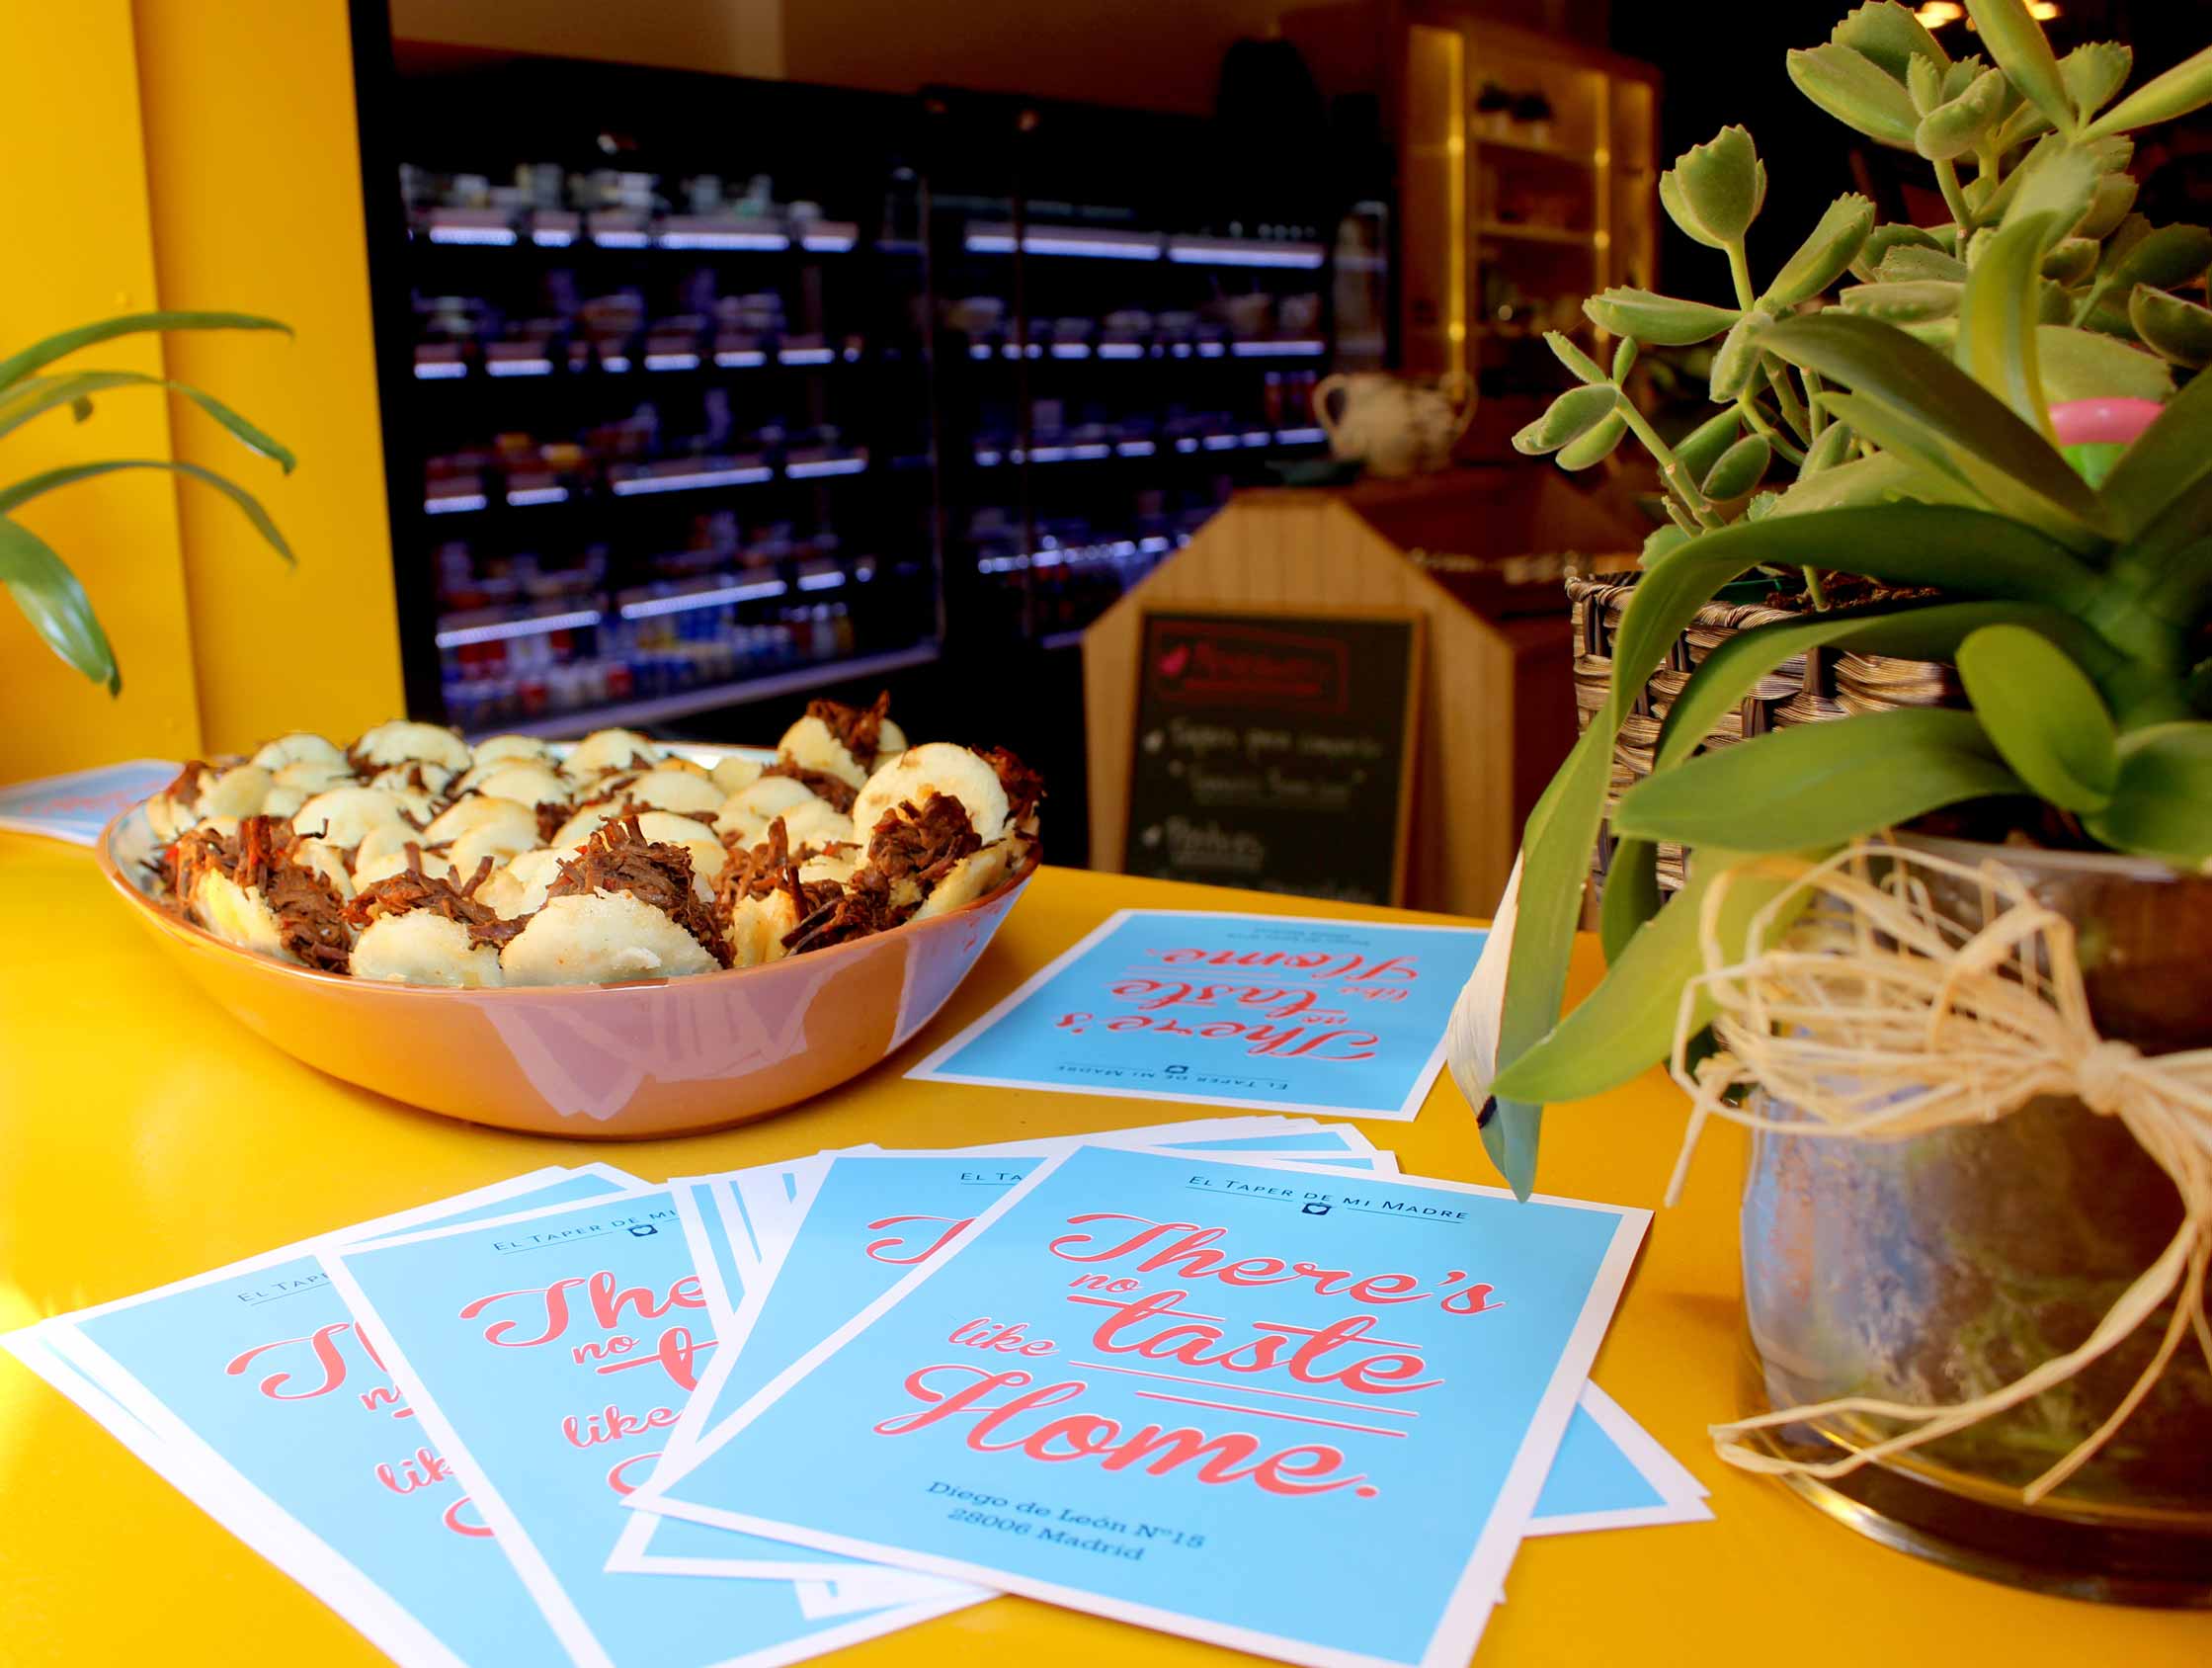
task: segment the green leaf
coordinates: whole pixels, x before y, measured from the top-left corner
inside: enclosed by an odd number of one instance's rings
[[[1749,132],[1740,125],[1724,126],[1714,138],[1679,155],[1673,169],[1662,176],[1662,201],[1685,232],[1701,241],[1722,249],[1741,242],[1764,196],[1765,173]]]
[[[1686,542],[1690,536],[1679,527],[1669,524],[1655,529],[1646,538],[1642,544],[1639,559],[1640,565],[1647,565]]]
[[[1961,281],[1923,279],[1845,287],[1838,296],[1839,305],[1846,311],[1887,321],[1914,322],[1950,317],[1958,313],[1965,288]]]
[[[1857,194],[1845,194],[1831,204],[1810,233],[1777,274],[1761,298],[1761,304],[1772,312],[1784,312],[1827,291],[1847,269],[1862,248],[1874,220],[1871,201]]]
[[[2062,286],[2075,286],[2091,275],[2101,254],[2101,245],[2090,237],[2072,236],[2061,239],[2044,255],[2038,269],[2041,276]]]
[[[2212,310],[2146,285],[2136,285],[2127,302],[2130,320],[2143,341],[2171,361],[2193,370],[2212,363]]]
[[[1882,275],[1881,269],[1894,251],[1906,248],[1921,248],[1947,255],[1944,245],[1927,229],[1900,222],[1877,224],[1870,231],[1851,269],[1856,276],[1869,282]],[[1937,274],[1901,274],[1894,276],[1942,276]]]
[[[2110,665],[2118,656],[2071,616],[2038,604],[2005,601],[1921,604],[1875,611],[1822,614],[1756,626],[1725,639],[1706,655],[1668,710],[1656,749],[1653,775],[1665,774],[1690,756],[1723,717],[1787,661],[1813,650],[1836,648],[1924,660],[1948,660],[1974,632],[2002,624],[2067,642]]]
[[[1604,372],[1562,332],[1546,332],[1543,339],[1564,367],[1582,382],[1588,384],[1603,383],[1607,381]]]
[[[1841,421],[1832,421],[1822,431],[1807,451],[1799,471],[1800,481],[1834,467],[1845,459],[1854,437],[1847,424]]]
[[[2206,447],[2204,435],[2212,431],[2212,377],[2198,376],[2190,379],[2148,427],[2130,445],[2104,482],[2100,496],[2111,509],[2124,539],[2133,542],[2169,509],[2192,493],[2212,487],[2212,447]]]
[[[1615,288],[1587,298],[1582,305],[1587,316],[1602,330],[1659,346],[1684,346],[1708,340],[1729,328],[1739,316],[1739,310],[1662,295],[1643,290]]]
[[[2087,828],[2109,847],[2195,868],[2212,858],[2212,722],[2183,720],[2135,729],[2119,741],[2119,776],[2111,800],[2101,812],[2084,819]]]
[[[1708,419],[1675,447],[1676,457],[1693,479],[1701,480],[1725,451],[1734,444],[1742,428],[1742,418],[1732,405]]]
[[[1933,160],[1949,160],[1973,148],[1993,125],[2001,111],[2007,83],[2001,71],[1992,68],[1981,75],[1957,97],[1926,112],[1915,126],[1914,144],[1921,156]]]
[[[2124,292],[2140,284],[2160,289],[2173,289],[2191,282],[2212,266],[2212,232],[2195,225],[2175,223],[2148,231],[2109,266],[2110,287]]]
[[[2076,237],[2100,243],[2115,231],[2133,208],[2139,193],[2138,183],[2131,175],[2107,173],[2099,178],[2089,208],[2074,228]]]
[[[2047,439],[1934,350],[1884,324],[1834,310],[1777,323],[1761,337],[1761,348],[1875,401],[1922,431],[1939,456],[1968,460],[1976,489],[1999,494],[1998,502],[2023,491],[2030,496],[2019,506],[2048,526],[2055,519],[2035,506],[2048,505],[2062,531],[2070,525],[2074,534],[2100,529],[2103,516],[2094,495],[2066,464]],[[1885,445],[1866,425],[1832,405],[1876,445]]]
[[[124,315],[58,333],[0,361],[0,389],[4,389],[53,361],[91,345],[128,334],[190,329],[273,330],[292,334],[289,325],[259,315],[205,311],[155,311]]]
[[[1980,496],[1948,474],[1938,474],[1897,454],[1879,452],[1853,460],[1835,463],[1809,475],[1802,471],[1797,481],[1781,495],[1775,514],[1802,515],[1839,508],[1871,506],[1905,500],[1951,505],[1979,510],[1987,507]],[[1833,420],[1828,432],[1850,429],[1846,420]]]
[[[1913,58],[1925,57],[1939,70],[1949,67],[1951,61],[1941,44],[1919,21],[1912,9],[1890,0],[1858,6],[1833,29],[1830,41],[1860,53],[1901,84],[1908,79]]]
[[[1721,900],[1718,927],[1724,945],[1743,946],[1759,912],[1801,881],[1807,866],[1802,860],[1761,859],[1709,847],[1695,853],[1683,891],[1629,939],[1601,983],[1545,1038],[1498,1076],[1493,1090],[1532,1101],[1559,1102],[1584,1099],[1619,1085],[1672,1052],[1685,990],[1703,969],[1700,936],[1706,897],[1721,875],[1730,876]],[[1688,1029],[1696,1031],[1712,1021],[1717,1005],[1702,995],[1694,1000]],[[1774,923],[1778,932],[1792,923],[1793,913]],[[1813,899],[1806,890],[1797,913]]]
[[[20,524],[0,516],[0,583],[4,583],[29,624],[58,656],[90,680],[106,685],[112,696],[121,692],[121,676],[113,651],[79,580],[48,544]]]
[[[48,410],[64,404],[74,405],[91,394],[123,387],[144,386],[170,389],[195,403],[252,451],[276,460],[287,474],[297,462],[290,451],[225,404],[196,388],[176,380],[131,372],[89,372],[21,380],[0,402],[0,436]]]
[[[2206,47],[2141,87],[2085,128],[2087,136],[2103,136],[2172,120],[2212,102],[2212,47]]]
[[[2036,331],[2044,394],[2050,401],[2061,402],[2087,398],[2135,397],[2164,402],[2172,392],[2173,382],[2171,370],[2162,360],[2115,338],[2063,325],[2042,324]]]
[[[1730,329],[1712,358],[1709,375],[1709,395],[1716,403],[1731,401],[1746,387],[1758,368],[1761,338],[1772,322],[1768,314],[1756,308],[1743,314]]]
[[[1637,339],[1631,335],[1622,337],[1615,348],[1609,378],[1617,385],[1625,383],[1637,362],[1639,347]]]
[[[1708,499],[1722,503],[1746,496],[1757,489],[1771,462],[1772,447],[1764,435],[1747,435],[1729,448],[1713,465],[1701,483],[1701,489]]]
[[[1906,88],[1859,51],[1833,42],[1812,48],[1792,50],[1786,55],[1786,67],[1793,84],[1817,106],[1851,128],[1882,143],[1911,150],[1920,117]]]
[[[1888,251],[1873,278],[1881,283],[1930,281],[1963,283],[1970,271],[1964,262],[1936,247],[1901,243]]]
[[[2049,214],[2056,220],[2043,237],[2047,249],[2081,220],[2089,208],[2102,176],[2095,157],[2084,148],[2055,138],[2044,141],[2006,183],[2007,191],[2000,193],[2005,225],[2041,215]]]
[[[256,530],[287,563],[295,561],[292,551],[258,500],[243,489],[210,470],[189,462],[158,459],[123,459],[62,466],[34,475],[0,491],[0,516],[5,516],[30,499],[56,488],[121,470],[147,468],[169,470],[204,482],[232,499]]]
[[[2016,204],[2015,212],[1994,234],[1966,284],[1954,356],[1959,367],[2001,397],[2042,436],[2051,436],[2051,424],[2042,389],[2037,335],[2039,312],[2037,270],[2047,240],[2072,219],[2047,210],[2021,214]]]
[[[1626,432],[1625,416],[1614,410],[1594,427],[1558,451],[1556,460],[1559,465],[1569,470],[1580,470],[1599,462],[1616,449]]]
[[[2060,73],[2079,120],[2086,123],[2115,95],[2128,77],[2132,64],[2132,48],[2118,42],[2105,42],[2081,44],[2059,60]]]
[[[2029,13],[2023,0],[1965,0],[1967,8],[1994,62],[2028,100],[2063,133],[2076,126],[2075,111],[2065,81],[2045,35]]]
[[[1996,624],[1977,630],[1959,645],[1956,658],[1960,675],[1984,729],[2010,770],[2048,802],[2075,813],[2098,812],[2109,802],[2117,781],[2116,737],[2111,717],[2089,675],[2049,637],[2016,624]]]
[[[1612,819],[1616,830],[1632,837],[1776,854],[1827,848],[1963,800],[2024,792],[2022,784],[2002,764],[1973,714],[1942,709],[1906,708],[1787,728],[1690,760],[1633,786],[1620,799]]]
[[[1514,448],[1524,455],[1538,456],[1558,451],[1593,430],[1618,409],[1619,392],[1609,383],[1580,385],[1559,395],[1540,417],[1528,424],[1511,438]]]
[[[1915,107],[1924,116],[1944,103],[1943,86],[1947,72],[1926,58],[1916,56],[1909,61],[1905,81]]]
[[[1638,928],[1657,913],[1663,901],[1658,879],[1658,850],[1652,843],[1639,841],[1616,841],[1605,875],[1599,909],[1601,945],[1608,963],[1616,960]]]

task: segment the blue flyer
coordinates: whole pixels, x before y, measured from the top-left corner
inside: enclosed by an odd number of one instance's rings
[[[178,773],[178,764],[153,760],[138,760],[0,787],[0,828],[52,837],[87,847],[95,845],[105,825],[121,811],[160,792]]]
[[[483,1523],[317,1265],[313,1240],[43,1324],[39,1335],[146,1428],[157,1452],[133,1449],[250,1543],[313,1591],[388,1653],[408,1663],[557,1663],[559,1646],[493,1547]],[[508,1213],[540,1201],[611,1196],[636,1184],[634,1178],[596,1164],[582,1170],[548,1170],[343,1231],[346,1236],[402,1230],[432,1221]]]
[[[922,1080],[1196,1103],[1253,1110],[1402,1121],[1414,1120],[1441,1065],[1444,1032],[1451,1005],[1478,958],[1486,935],[1478,929],[1190,911],[1127,910],[1118,912],[907,1074]]]
[[[1275,1159],[1223,1160],[1086,1145],[1031,1165],[933,1256],[934,1223],[918,1219],[876,1235],[884,1257],[913,1245],[924,1258],[863,1310],[760,1388],[680,1464],[673,1455],[639,1496],[656,1511],[988,1586],[1319,1668],[1464,1663],[1526,1526],[1650,1215],[1644,1210],[1507,1195],[1462,1184],[1353,1175]],[[824,1486],[830,1474],[866,1478],[865,1488]]]
[[[688,1667],[796,1661],[976,1601],[970,1592],[821,1625],[806,1616],[787,1580],[680,1582],[605,1570],[608,1554],[624,1521],[621,1498],[650,1467],[716,1346],[705,1291],[668,1187],[479,1223],[438,1228],[324,1251],[322,1264],[561,1642],[572,1662],[597,1668]]]

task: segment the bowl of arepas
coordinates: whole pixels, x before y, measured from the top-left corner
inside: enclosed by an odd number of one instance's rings
[[[771,751],[664,743],[628,729],[600,730],[569,744],[514,734],[470,743],[440,725],[383,723],[346,744],[295,731],[241,757],[189,762],[165,790],[109,824],[98,853],[111,883],[208,996],[277,1046],[320,1070],[426,1110],[502,1127],[608,1139],[660,1136],[737,1124],[792,1105],[868,1069],[922,1029],[966,975],[1037,866],[1039,780],[1008,751],[908,741],[879,700],[867,709],[815,701]]]

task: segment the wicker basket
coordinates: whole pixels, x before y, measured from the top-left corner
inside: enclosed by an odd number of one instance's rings
[[[1785,662],[1756,686],[1744,702],[1716,725],[1701,751],[1784,727],[1905,707],[1966,706],[1955,670],[1945,664],[1830,650],[1816,650]],[[1607,812],[1622,792],[1651,773],[1662,720],[1673,701],[1707,653],[1738,631],[1775,622],[1803,619],[1802,613],[1760,603],[1707,603],[1643,688],[1616,740],[1607,798]],[[1576,649],[1574,671],[1578,731],[1585,730],[1609,694],[1615,633],[1634,585],[1634,577],[1571,577],[1566,581]],[[1660,885],[1671,892],[1682,882],[1682,849],[1662,845],[1659,856]],[[1594,897],[1602,887],[1614,845],[1608,829],[1602,831],[1593,860]]]

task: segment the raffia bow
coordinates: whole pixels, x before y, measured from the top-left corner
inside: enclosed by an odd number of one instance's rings
[[[2038,1096],[2075,1096],[2096,1113],[2118,1119],[2174,1184],[2185,1209],[2179,1230],[2079,1345],[1999,1389],[1952,1406],[1926,1406],[1853,1395],[1711,1427],[1719,1457],[1748,1470],[1834,1477],[1971,1426],[2069,1379],[2134,1333],[2171,1296],[2180,1296],[2152,1361],[2102,1425],[2020,1492],[2032,1504],[2086,1464],[2148,1395],[2191,1331],[2212,1366],[2204,1299],[2212,1246],[2212,1049],[2145,1057],[2129,1044],[2099,1037],[2090,1016],[2071,923],[2035,898],[2021,877],[1995,862],[1975,870],[1922,851],[1873,842],[1814,866],[1753,920],[1741,947],[1719,940],[1724,877],[1704,896],[1699,935],[1705,971],[1684,990],[1671,1069],[1694,1103],[1668,1199],[1675,1202],[1698,1137],[1709,1118],[1806,1139],[1888,1140],[2002,1120]],[[1829,1461],[1792,1460],[1747,1444],[1749,1432],[1851,1413],[1902,1422],[1902,1432]],[[1984,927],[1970,930],[1932,905],[1925,877],[1936,872],[1980,889]],[[1754,1085],[1802,1112],[1803,1121],[1771,1121],[1726,1102],[1731,1091]],[[1718,1006],[1712,1029],[1720,1050],[1690,1069],[1685,1061],[1700,994]]]

